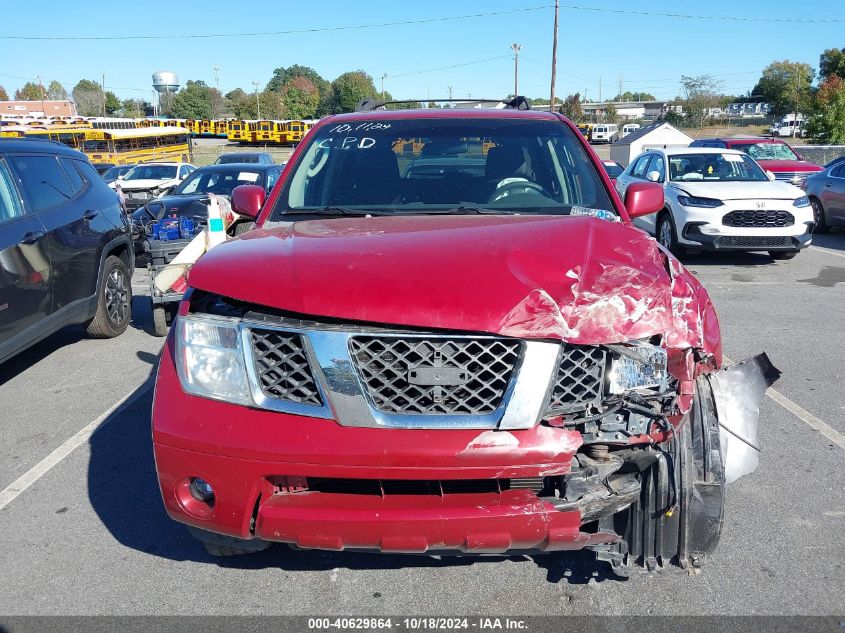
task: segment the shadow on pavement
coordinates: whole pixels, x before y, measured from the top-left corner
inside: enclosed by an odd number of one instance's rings
[[[681,255],[678,259],[686,266],[721,266],[744,267],[771,266],[775,261],[765,252],[728,252],[704,252],[694,255],[687,254]]]
[[[14,356],[0,365],[0,386],[49,356],[60,348],[79,342],[87,336],[84,326],[68,326],[52,334],[38,343]]]
[[[149,380],[139,390],[143,392],[130,404],[114,412],[97,430],[90,439],[91,456],[88,469],[88,493],[91,504],[103,524],[121,545],[166,559],[211,564],[226,568],[247,569],[277,568],[289,571],[318,571],[338,568],[354,570],[384,570],[408,568],[461,567],[489,563],[500,563],[505,560],[531,562],[547,571],[547,580],[552,583],[584,584],[590,581],[626,580],[613,573],[609,564],[597,562],[592,552],[556,553],[525,556],[460,556],[438,557],[419,555],[385,555],[374,553],[335,552],[311,550],[295,550],[281,544],[259,553],[227,558],[214,558],[207,554],[202,545],[191,537],[185,528],[168,517],[162,504],[155,471],[150,430],[150,415],[152,400],[151,384]]]
[[[845,251],[845,230],[839,230],[839,231],[823,234],[814,234],[812,243],[813,245],[832,250]]]

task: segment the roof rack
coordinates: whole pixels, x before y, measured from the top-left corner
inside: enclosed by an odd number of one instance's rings
[[[427,99],[424,101],[466,103],[466,102],[481,103],[489,103],[504,104],[504,108],[522,110],[531,110],[531,103],[529,99],[519,95],[511,98],[501,99]],[[369,98],[363,98],[358,103],[355,110],[357,112],[366,112],[384,108],[385,106],[393,104],[410,104],[421,103],[421,100],[392,100],[386,101]]]

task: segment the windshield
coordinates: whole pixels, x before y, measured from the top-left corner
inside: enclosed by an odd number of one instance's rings
[[[107,180],[113,180],[117,179],[120,175],[128,172],[133,167],[121,166],[115,166],[117,167],[112,167],[105,171],[102,175],[103,178]]]
[[[792,150],[790,146],[784,143],[756,143],[752,144],[743,144],[735,145],[732,149],[737,149],[746,153],[756,160],[800,160],[796,153]]]
[[[499,212],[567,214],[575,207],[615,212],[592,164],[576,137],[562,123],[508,118],[466,118],[346,121],[321,127],[311,139],[285,183],[271,217],[277,220],[286,213],[337,207],[372,210],[384,213],[420,213],[442,211],[466,206]]]
[[[752,159],[745,155],[729,153],[697,153],[695,154],[673,155],[669,156],[669,163],[670,181],[706,181],[710,182],[745,181],[768,181],[765,173]]]
[[[242,163],[259,163],[259,156],[256,154],[235,154],[237,155],[222,156],[217,159],[217,164]]]
[[[212,193],[218,195],[230,196],[234,187],[246,184],[253,184],[262,185],[262,173],[247,169],[237,170],[214,171],[215,170],[197,170],[174,190],[172,195],[185,195],[201,193]]]
[[[131,180],[143,180],[148,179],[157,180],[172,179],[176,177],[176,166],[158,165],[138,165],[127,172],[124,179],[128,181]]]
[[[619,164],[615,163],[607,163],[603,163],[603,164],[608,174],[611,178],[618,178],[622,174],[624,170]]]

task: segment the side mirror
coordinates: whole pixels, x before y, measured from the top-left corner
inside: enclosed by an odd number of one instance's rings
[[[769,170],[766,170],[766,175],[770,182],[771,181],[775,181],[776,179],[775,174]]]
[[[647,173],[646,178],[651,182],[658,182],[660,179],[660,174],[657,170],[652,170]]]
[[[630,218],[635,218],[651,214],[661,210],[664,206],[664,190],[662,186],[656,183],[650,182],[645,183],[634,183],[629,185],[625,193],[625,206]]]
[[[255,185],[241,185],[233,188],[231,199],[231,205],[234,212],[254,220],[260,212],[266,198],[266,192],[261,186]]]

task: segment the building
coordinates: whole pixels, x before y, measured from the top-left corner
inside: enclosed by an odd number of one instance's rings
[[[641,101],[639,102],[596,102],[582,103],[581,107],[588,120],[602,121],[606,115],[609,106],[613,106],[620,120],[656,120],[671,111],[682,114],[682,107],[678,105],[673,105],[668,101]]]
[[[18,116],[23,117],[73,117],[77,116],[77,110],[74,102],[69,100],[39,100],[35,101],[0,101],[0,117]]]
[[[687,147],[694,139],[668,123],[660,123],[634,131],[611,145],[611,159],[620,163],[623,167],[627,167],[631,160],[644,151],[651,149],[665,149],[669,147]]]

